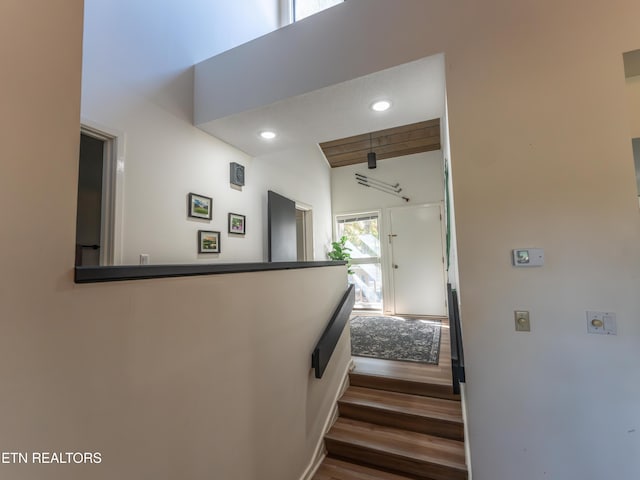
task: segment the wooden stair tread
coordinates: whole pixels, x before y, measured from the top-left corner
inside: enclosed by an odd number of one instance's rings
[[[403,362],[386,361],[378,359],[359,357],[353,357],[355,367],[352,373],[359,375],[364,375],[393,378],[399,380],[404,380],[410,382],[435,384],[440,385],[451,385],[451,380],[450,374],[447,369],[446,375],[441,374],[439,366],[430,366],[426,364]]]
[[[463,420],[461,405],[459,401],[380,390],[360,387],[350,386],[340,400],[338,404],[346,404],[383,410],[396,413],[438,419],[462,424]]]
[[[388,456],[393,456],[408,460],[415,463],[425,463],[438,465],[462,472],[466,472],[464,443],[456,440],[452,440],[414,432],[392,428],[344,418],[339,418],[325,437],[329,454],[333,453],[330,446],[331,442],[352,445],[370,451],[381,452]]]
[[[312,480],[411,480],[410,478],[355,464],[329,457],[327,457],[320,466]]]
[[[350,385],[368,388],[395,392],[454,400],[460,400],[460,396],[453,393],[452,383],[433,383],[422,381],[415,381],[389,376],[364,374],[354,371],[349,374]]]

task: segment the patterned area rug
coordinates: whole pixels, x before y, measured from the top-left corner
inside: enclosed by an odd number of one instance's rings
[[[440,340],[440,322],[436,320],[382,316],[358,316],[350,320],[352,355],[385,359],[425,363],[437,365],[439,360]]]

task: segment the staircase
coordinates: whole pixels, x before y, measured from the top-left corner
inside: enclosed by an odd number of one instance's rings
[[[356,367],[349,377],[350,386],[338,402],[339,418],[325,436],[327,455],[312,480],[467,480],[467,470],[465,462],[464,430],[460,397],[453,394],[450,379],[418,374],[417,366],[406,367],[400,362],[355,358]]]

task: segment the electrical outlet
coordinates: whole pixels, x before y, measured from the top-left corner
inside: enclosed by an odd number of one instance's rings
[[[529,311],[515,311],[514,314],[515,323],[515,327],[516,331],[526,332],[530,332],[530,322]]]
[[[617,331],[616,312],[587,311],[587,329],[588,333],[610,335],[617,335]]]
[[[149,264],[150,256],[149,254],[140,254],[139,261],[140,259],[140,265],[147,265]]]

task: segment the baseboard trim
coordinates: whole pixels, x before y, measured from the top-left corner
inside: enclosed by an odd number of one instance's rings
[[[330,429],[338,418],[338,400],[344,393],[349,386],[349,373],[356,367],[352,358],[347,365],[343,373],[343,378],[340,387],[334,397],[332,408],[324,424],[320,438],[317,443],[313,455],[309,464],[300,478],[300,480],[311,480],[326,456],[324,445],[324,436]]]

